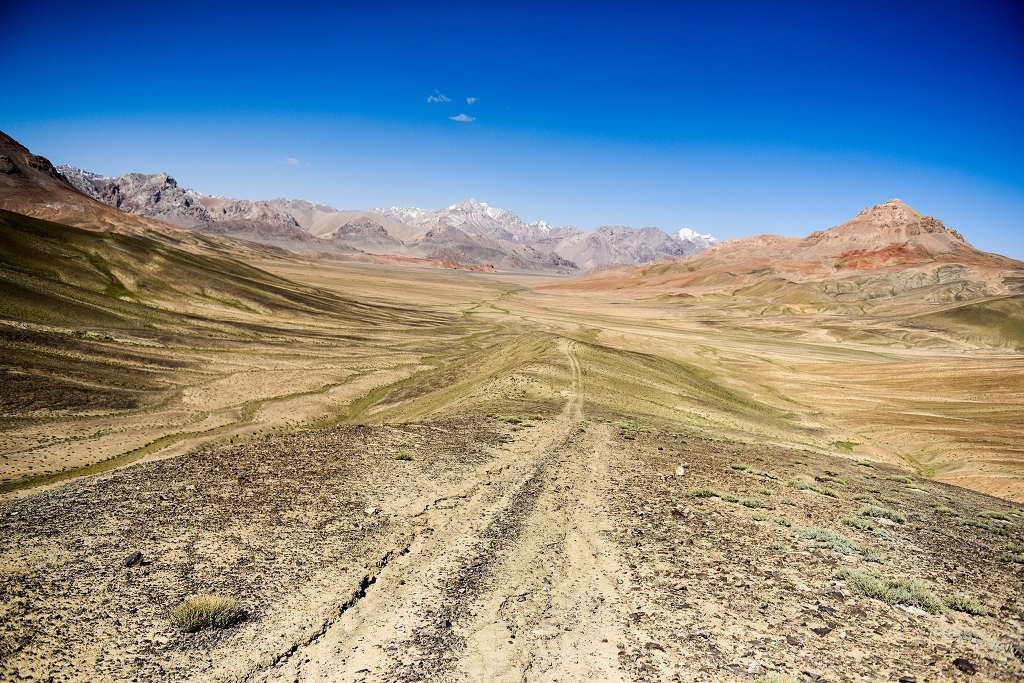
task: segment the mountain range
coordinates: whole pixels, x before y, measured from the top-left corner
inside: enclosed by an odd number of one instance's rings
[[[1010,314],[1002,310],[998,315],[1023,327],[1024,262],[976,249],[960,233],[933,217],[922,214],[897,198],[865,209],[849,221],[829,229],[817,231],[802,238],[761,235],[719,243],[703,253],[682,260],[613,269],[545,286],[550,291],[611,292],[642,297],[661,296],[711,302],[718,308],[756,309],[760,313],[901,313],[925,303],[944,305],[1008,296],[1016,302]],[[979,309],[962,315],[988,316]],[[970,305],[986,307],[990,304],[982,301]],[[1024,330],[1012,332],[1015,340]]]
[[[573,273],[688,256],[703,251],[715,242],[715,238],[685,228],[672,235],[653,227],[604,226],[589,232],[573,226],[552,226],[543,220],[527,223],[513,212],[472,199],[439,209],[403,208],[397,207],[347,211],[298,199],[240,200],[207,195],[180,186],[170,174],[130,173],[116,177],[104,176],[64,164],[55,170],[84,195],[127,213],[154,218],[173,225],[283,247],[294,251],[342,254],[365,253],[385,256],[408,257],[490,268],[561,273]]]

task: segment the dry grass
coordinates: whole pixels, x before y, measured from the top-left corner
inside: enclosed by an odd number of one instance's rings
[[[899,524],[905,523],[906,519],[903,515],[892,510],[878,506],[872,505],[864,508],[860,511],[861,516],[867,517],[888,519]]]
[[[188,598],[174,609],[171,614],[171,621],[178,628],[186,632],[194,632],[206,628],[227,628],[244,619],[245,615],[238,602],[233,598],[209,594],[203,594]]]
[[[940,613],[943,608],[943,603],[931,590],[927,583],[918,579],[886,577],[863,571],[844,569],[836,573],[836,578],[843,580],[852,590],[864,596],[880,600],[890,605],[904,605],[917,607],[931,613]]]

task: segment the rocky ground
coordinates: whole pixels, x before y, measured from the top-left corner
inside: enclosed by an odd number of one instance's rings
[[[1024,513],[1021,506],[856,460],[722,440],[589,413],[578,391],[582,372],[572,345],[564,346],[572,378],[561,413],[538,419],[484,417],[310,431],[145,463],[5,503],[0,508],[0,677],[13,680],[411,681],[416,680],[753,680],[776,675],[798,680],[1019,680],[1024,674]],[[214,593],[239,599],[247,618],[227,629],[184,633],[173,627],[169,613],[186,595]],[[843,568],[923,581],[936,603],[892,604],[862,594],[837,572]]]

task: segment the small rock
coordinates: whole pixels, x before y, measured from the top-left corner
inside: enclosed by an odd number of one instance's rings
[[[377,514],[378,510],[376,507],[369,507],[364,510],[365,514],[369,515],[373,515]]]
[[[898,680],[898,683],[917,683],[917,679],[916,676],[910,675],[901,676]]]
[[[141,552],[136,550],[127,556],[123,561],[123,566],[126,568],[131,568],[142,563],[143,559],[143,556]]]
[[[683,464],[679,464],[675,470],[675,477],[684,477],[686,472],[685,471],[685,467]]]
[[[826,625],[825,626],[813,627],[810,628],[811,631],[820,637],[823,637],[832,631],[834,628]]]
[[[973,675],[977,672],[976,667],[971,661],[961,657],[953,659],[953,665],[962,672],[969,675]]]

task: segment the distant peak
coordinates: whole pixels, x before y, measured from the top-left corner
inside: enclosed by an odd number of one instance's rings
[[[874,206],[863,209],[858,215],[858,218],[864,218],[881,223],[908,222],[921,219],[923,215],[899,199],[893,198]]]

